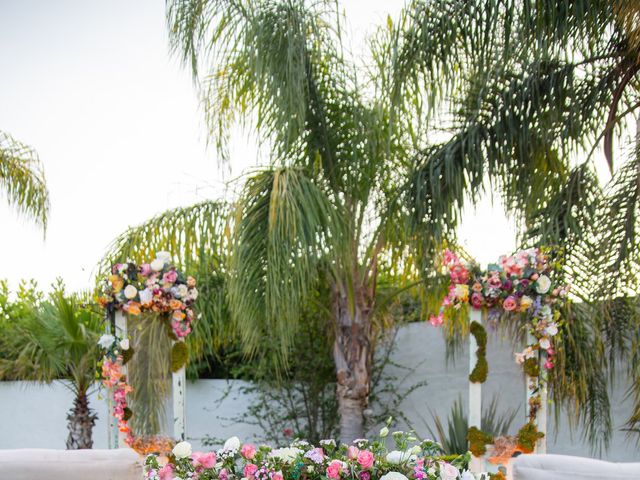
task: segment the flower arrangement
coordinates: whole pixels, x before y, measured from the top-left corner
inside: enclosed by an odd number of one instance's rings
[[[114,403],[112,415],[116,418],[119,431],[124,434],[126,443],[131,446],[135,440],[128,422],[132,415],[132,411],[128,407],[126,396],[133,390],[131,386],[127,384],[123,368],[130,356],[131,351],[128,339],[122,339],[114,335],[108,334],[103,334],[99,340],[99,344],[104,350],[104,355],[101,364],[101,377],[103,386],[108,389],[112,389]]]
[[[198,296],[196,281],[193,277],[186,277],[172,265],[170,255],[166,252],[159,252],[156,259],[149,263],[145,263],[138,266],[133,263],[119,263],[112,266],[111,274],[106,281],[103,294],[98,298],[98,302],[109,312],[120,310],[131,315],[139,315],[143,312],[153,312],[171,315],[171,326],[174,333],[178,338],[185,338],[191,331],[191,324],[194,318],[194,312],[192,306]]]
[[[540,392],[540,352],[544,361],[543,366],[547,371],[554,367],[553,358],[555,352],[554,341],[562,325],[561,310],[567,298],[570,287],[553,280],[560,266],[552,261],[546,250],[533,248],[520,251],[510,256],[502,256],[497,264],[489,265],[487,271],[482,271],[477,264],[465,265],[453,252],[446,250],[443,256],[443,264],[447,268],[450,279],[449,290],[441,305],[438,315],[432,315],[429,320],[434,327],[442,326],[448,309],[459,309],[467,305],[471,308],[488,310],[490,317],[501,317],[507,314],[518,314],[524,319],[528,331],[535,340],[522,351],[515,353],[515,361],[522,366],[524,373],[533,379],[528,386],[532,394],[529,399],[529,419],[514,438],[515,448],[525,453],[533,452],[536,441],[544,435],[538,432],[535,421],[541,401]],[[483,326],[474,321],[469,328],[476,338],[478,346],[477,355],[478,361],[470,376],[470,381],[482,383],[486,380],[488,369],[486,362],[486,334]],[[470,427],[468,435],[472,453],[478,457],[486,452],[485,445],[496,441],[475,427]]]
[[[194,277],[186,277],[171,264],[170,253],[160,251],[151,263],[145,263],[138,266],[131,262],[114,264],[111,269],[111,274],[105,281],[103,292],[98,298],[98,303],[107,311],[107,317],[118,310],[133,316],[138,316],[147,312],[160,314],[163,321],[169,321],[171,335],[176,342],[171,351],[172,371],[176,372],[185,365],[189,354],[183,341],[191,331],[191,325],[195,317],[192,307],[198,296]],[[104,352],[101,364],[100,375],[103,385],[113,391],[114,406],[112,414],[117,419],[119,431],[125,435],[125,441],[129,446],[142,445],[145,439],[135,439],[127,422],[133,414],[128,407],[126,396],[134,389],[127,383],[123,367],[134,354],[127,338],[122,338],[115,332],[101,336],[99,343]],[[152,438],[152,445],[159,442]]]
[[[218,452],[193,452],[189,443],[181,442],[176,445],[163,466],[158,455],[150,455],[145,459],[144,478],[148,480],[196,479],[203,480],[300,480],[379,480],[472,480],[477,478],[466,470],[470,458],[468,454],[447,460],[442,455],[439,443],[428,440],[413,444],[417,440],[411,433],[395,432],[393,436],[397,450],[387,451],[384,439],[389,430],[385,427],[381,432],[380,439],[372,442],[364,439],[355,440],[351,445],[340,444],[333,440],[323,440],[318,447],[299,440],[286,447],[276,449],[264,445],[258,446],[248,443],[242,444],[237,437],[229,438]]]
[[[505,313],[520,313],[527,319],[531,332],[536,339],[536,343],[515,354],[516,362],[522,365],[529,359],[536,357],[539,350],[546,352],[545,369],[553,368],[553,357],[554,353],[553,338],[558,334],[560,325],[560,307],[566,299],[570,287],[552,281],[557,266],[551,262],[547,253],[536,248],[519,251],[511,256],[501,256],[498,264],[489,265],[487,271],[481,271],[477,264],[464,265],[456,255],[447,249],[444,253],[444,264],[448,270],[451,282],[448,294],[443,300],[439,313],[430,317],[430,323],[435,326],[443,325],[446,310],[450,308],[459,309],[465,304],[474,309],[488,309],[493,316]]]

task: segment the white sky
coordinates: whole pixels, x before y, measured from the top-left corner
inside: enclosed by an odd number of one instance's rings
[[[166,209],[208,198],[224,197],[225,183],[258,159],[255,147],[244,138],[237,138],[232,145],[232,174],[219,167],[212,149],[207,150],[203,122],[191,76],[169,55],[164,15],[164,0],[0,0],[0,57],[3,67],[0,77],[0,129],[35,148],[43,161],[51,198],[51,215],[46,238],[29,222],[19,218],[0,197],[0,278],[7,278],[14,288],[20,279],[35,278],[44,289],[58,276],[73,290],[91,287],[92,271],[110,242],[129,225],[134,225]],[[515,248],[515,230],[500,211],[484,201],[476,213],[469,211],[460,230],[461,241],[484,264]],[[400,0],[343,0],[356,42],[385,20],[387,13],[396,14],[404,3]]]

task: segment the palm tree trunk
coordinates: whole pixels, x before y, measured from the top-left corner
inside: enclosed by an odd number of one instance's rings
[[[371,362],[372,356],[370,337],[371,333],[371,323],[372,301],[365,287],[355,288],[355,302],[351,309],[344,289],[334,289],[333,304],[334,319],[336,323],[336,331],[333,356],[336,367],[338,408],[340,417],[340,438],[342,442],[349,443],[355,439],[364,437],[364,412],[367,407],[370,387]]]
[[[74,401],[74,405],[67,416],[69,433],[66,444],[67,450],[84,449],[91,449],[93,444],[92,437],[92,430],[98,416],[90,408],[86,392],[84,391],[78,393]]]

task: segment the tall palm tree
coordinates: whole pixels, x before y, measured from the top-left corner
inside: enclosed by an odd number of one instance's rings
[[[393,100],[401,113],[429,122],[438,99],[446,99],[453,114],[444,142],[424,142],[415,160],[407,206],[414,214],[413,227],[419,232],[434,233],[432,225],[445,223],[455,228],[461,206],[490,190],[501,196],[507,211],[519,220],[522,242],[559,245],[565,249],[566,274],[574,286],[574,295],[587,303],[573,310],[576,315],[567,327],[561,368],[554,369],[552,384],[557,399],[575,398],[587,424],[589,438],[607,440],[611,429],[604,357],[612,368],[618,359],[628,363],[632,380],[639,375],[638,351],[640,326],[638,302],[640,261],[640,140],[626,130],[627,121],[633,126],[640,104],[640,4],[632,0],[599,1],[585,0],[428,1],[414,0],[395,29]],[[634,382],[636,406],[628,427],[637,427],[640,421],[640,382]],[[595,171],[604,165],[612,177],[603,187]],[[426,102],[407,102],[407,92],[420,94]],[[626,142],[627,147],[614,149],[615,141]],[[605,158],[597,155],[601,146]]]
[[[37,154],[33,149],[13,138],[9,135],[0,131],[0,188],[4,193],[10,206],[16,208],[19,213],[35,220],[44,228],[46,228],[49,205],[49,195],[46,185],[43,169]]]
[[[101,353],[98,344],[98,340],[103,329],[102,319],[99,314],[83,306],[77,297],[65,296],[63,290],[57,290],[50,298],[32,311],[18,319],[15,324],[7,327],[0,338],[0,348],[3,354],[0,364],[0,379],[11,380],[31,380],[48,382],[60,380],[74,395],[74,403],[67,416],[69,433],[66,443],[67,449],[80,449],[93,448],[92,432],[97,416],[90,408],[88,395],[96,380],[96,366]]]
[[[193,2],[169,1],[168,19],[173,47],[199,78],[199,66],[205,64],[208,72],[201,80],[212,138],[224,157],[229,133],[236,121],[255,126],[262,142],[272,151],[270,166],[247,174],[240,196],[226,216],[214,215],[211,225],[203,225],[197,206],[151,221],[123,235],[114,246],[110,258],[126,256],[134,252],[135,236],[154,237],[175,251],[191,244],[196,237],[208,241],[220,235],[225,260],[218,272],[224,273],[224,308],[247,351],[282,373],[287,366],[287,354],[298,331],[303,309],[316,285],[329,285],[325,308],[331,321],[326,327],[333,336],[341,435],[346,441],[362,436],[369,391],[373,351],[380,310],[390,302],[381,297],[377,282],[380,271],[387,271],[398,291],[413,285],[417,279],[406,233],[399,191],[410,170],[403,151],[410,142],[411,124],[390,128],[390,104],[381,93],[390,72],[379,73],[386,67],[379,36],[372,44],[378,68],[352,62],[344,52],[341,17],[334,2],[270,1]],[[183,230],[166,230],[177,218]]]

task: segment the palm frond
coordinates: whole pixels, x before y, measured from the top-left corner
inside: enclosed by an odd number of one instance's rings
[[[215,357],[220,348],[234,341],[237,337],[231,321],[227,300],[226,281],[229,243],[229,206],[224,203],[215,201],[207,201],[187,207],[181,207],[167,211],[137,226],[130,228],[113,241],[98,267],[99,276],[103,278],[113,264],[130,260],[139,263],[148,262],[158,251],[169,251],[178,266],[187,274],[194,276],[198,281],[199,297],[196,304],[199,319],[193,324],[194,332],[187,340],[190,355],[189,374],[195,374],[194,367],[197,363],[207,357]]]
[[[44,170],[36,152],[31,148],[15,139],[6,133],[0,132],[0,189],[3,190],[10,206],[16,208],[19,213],[35,220],[46,230],[49,207],[49,194],[45,180]]]
[[[317,281],[323,260],[331,250],[341,248],[342,220],[324,192],[300,171],[292,169],[264,170],[248,179],[236,210],[229,284],[229,298],[232,314],[241,334],[247,353],[268,357],[279,369],[286,361],[286,354],[297,331],[297,323],[300,319],[302,307]],[[268,346],[264,344],[266,338],[270,338]],[[337,267],[328,263],[328,269]]]

